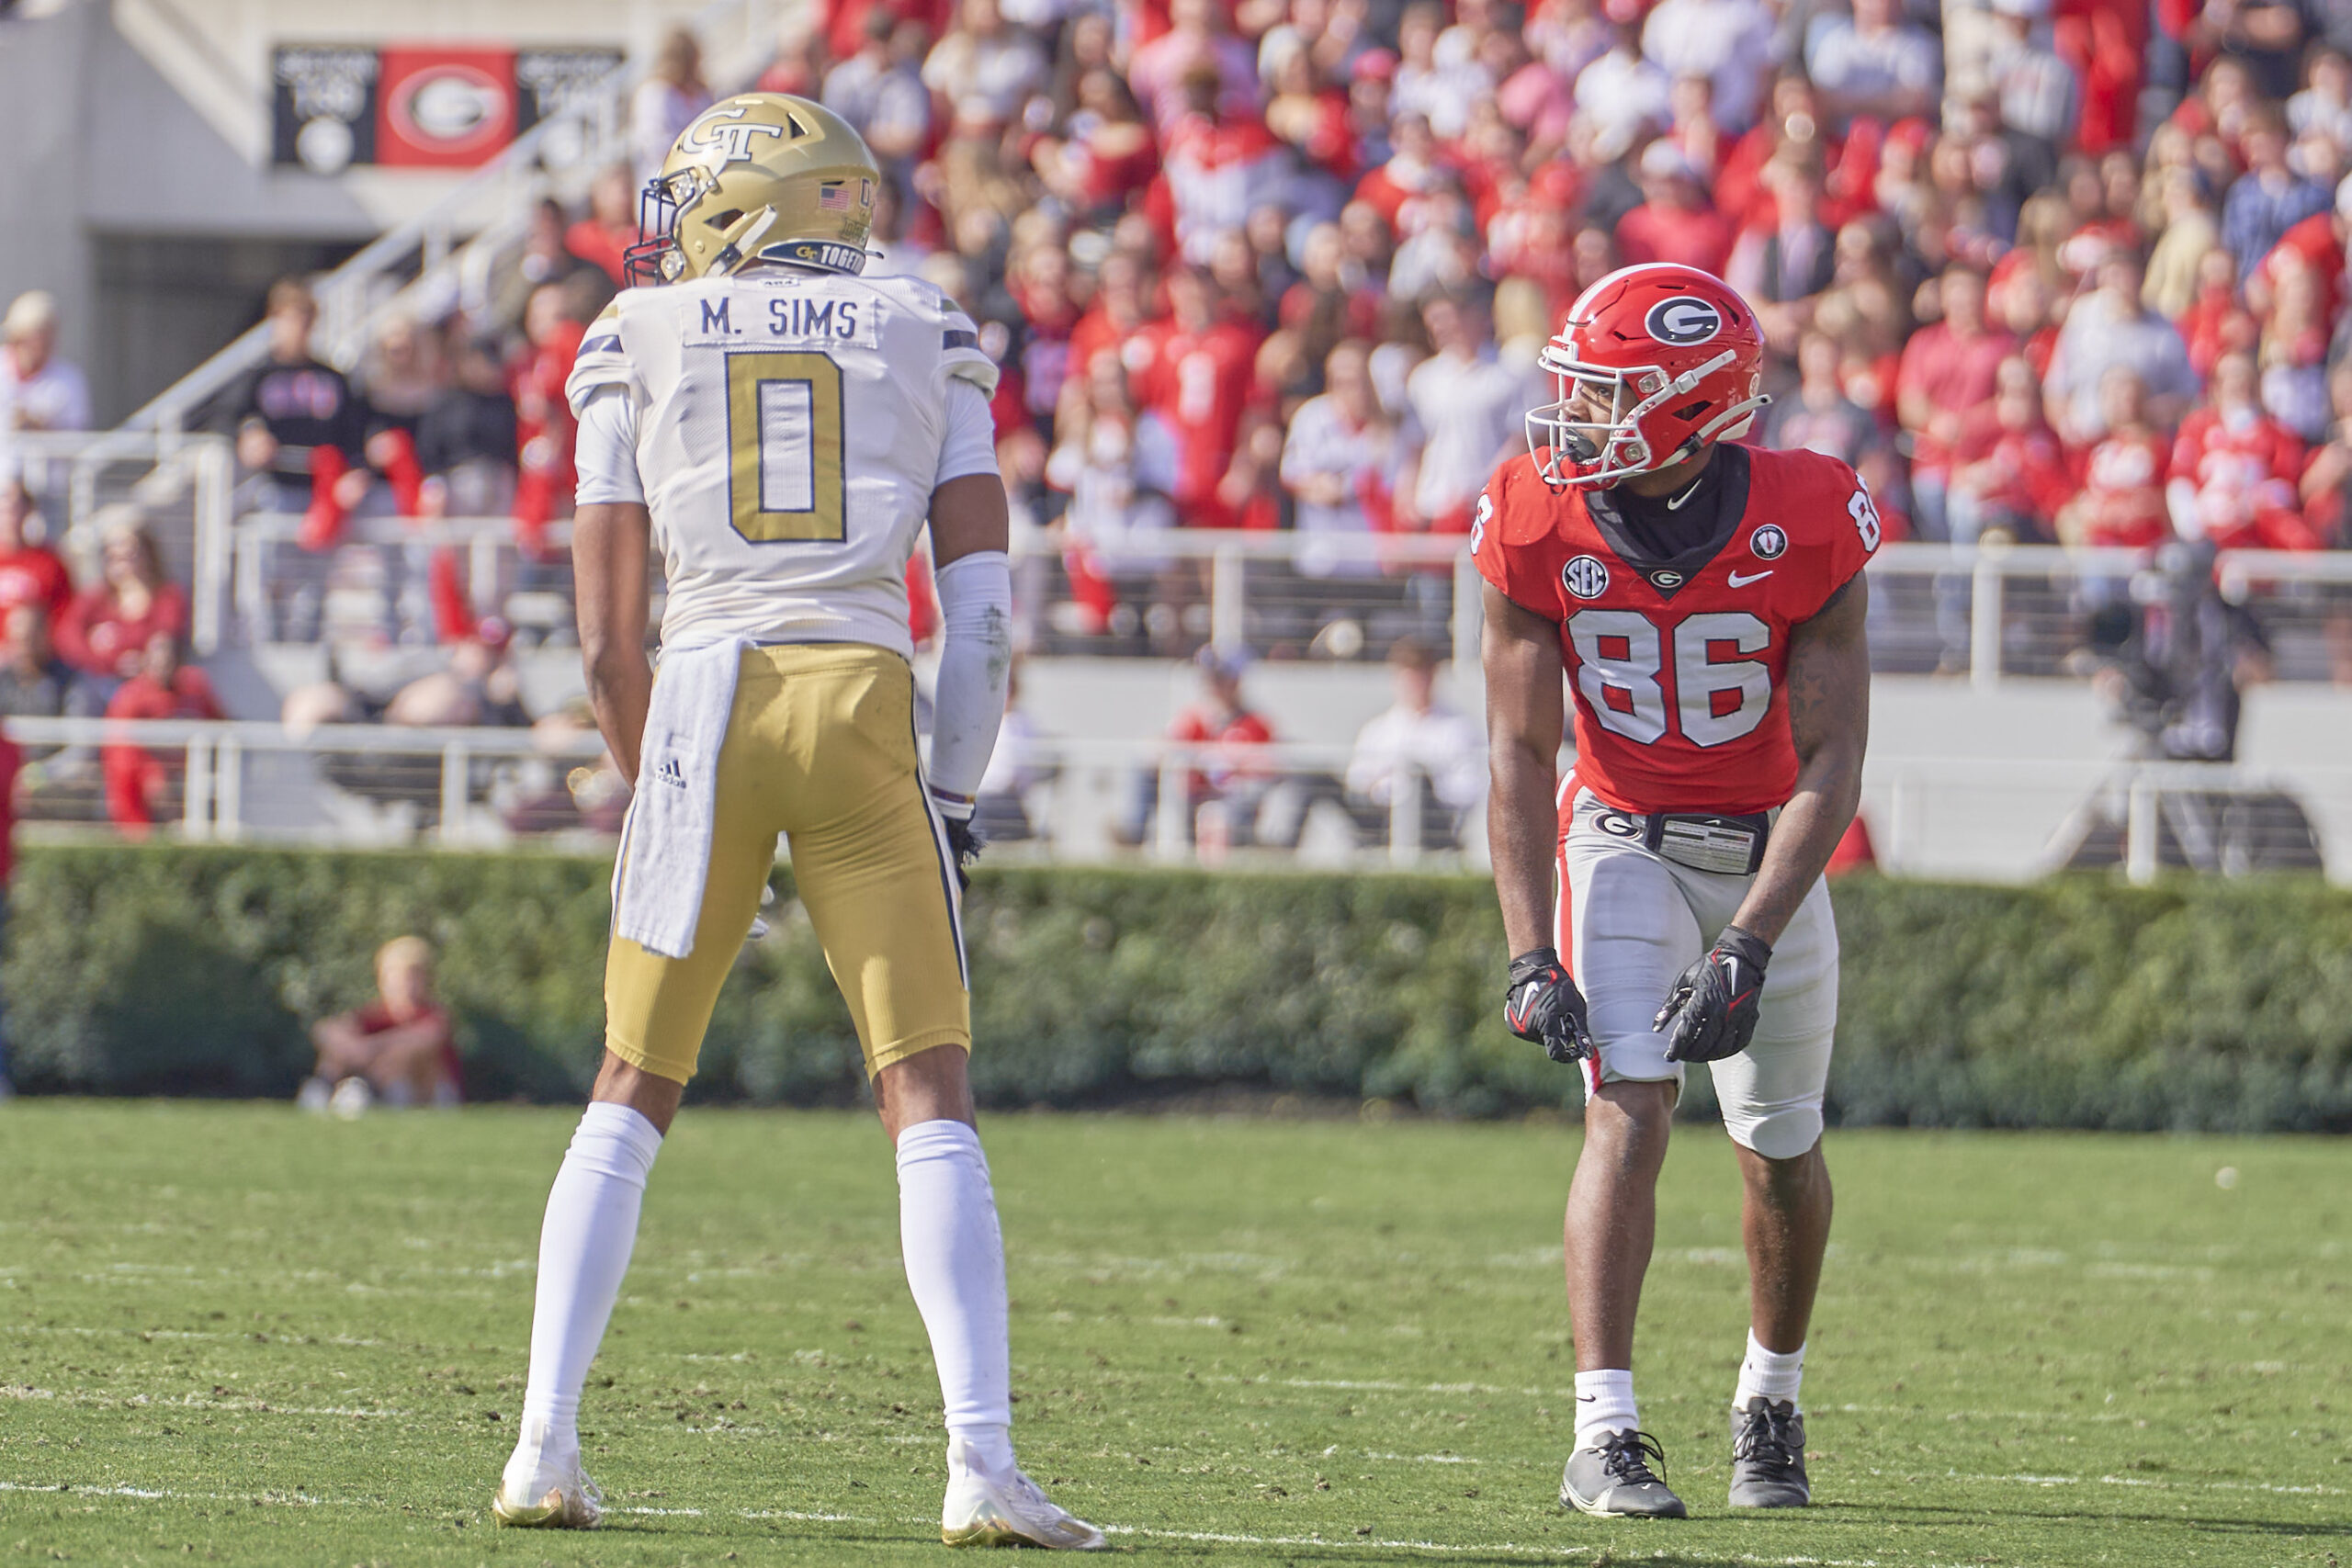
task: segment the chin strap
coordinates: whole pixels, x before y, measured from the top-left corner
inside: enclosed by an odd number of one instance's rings
[[[769,206],[740,221],[706,270],[706,276],[726,276],[741,265],[745,257],[755,251],[759,241],[777,220],[778,215],[773,207]]]

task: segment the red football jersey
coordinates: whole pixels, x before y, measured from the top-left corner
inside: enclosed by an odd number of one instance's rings
[[[1705,562],[1679,571],[1621,557],[1588,510],[1582,491],[1549,488],[1530,456],[1507,460],[1479,500],[1473,553],[1482,575],[1513,603],[1559,624],[1566,672],[1575,703],[1576,780],[1611,806],[1627,812],[1690,811],[1744,815],[1784,805],[1799,773],[1783,687],[1792,628],[1814,616],[1864,565],[1880,542],[1882,525],[1863,482],[1845,462],[1812,452],[1748,449],[1746,500],[1726,491],[1722,503],[1739,512],[1726,542]]]

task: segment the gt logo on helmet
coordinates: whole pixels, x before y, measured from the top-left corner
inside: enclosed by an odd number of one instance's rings
[[[784,133],[780,127],[754,122],[735,121],[730,123],[716,123],[704,126],[686,145],[696,151],[712,150],[722,154],[717,161],[721,164],[748,161],[753,157],[751,142],[754,135],[780,139]],[[730,112],[739,116],[744,111],[738,109]],[[721,115],[731,111],[720,110]]]
[[[1666,299],[1651,309],[1645,320],[1645,328],[1656,341],[1676,346],[1690,346],[1709,342],[1724,329],[1723,318],[1717,307],[1703,299],[1687,295]]]

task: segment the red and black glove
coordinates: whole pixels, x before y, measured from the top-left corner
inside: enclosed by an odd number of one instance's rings
[[[1735,926],[1726,926],[1710,952],[1687,968],[1677,979],[1652,1026],[1662,1032],[1672,1024],[1666,1058],[1670,1061],[1716,1061],[1747,1050],[1758,1020],[1761,992],[1772,947],[1761,939]]]
[[[1566,1065],[1593,1055],[1596,1050],[1589,1032],[1587,1003],[1553,947],[1541,947],[1517,957],[1510,965],[1506,995],[1505,1018],[1508,1028],[1520,1037],[1542,1044],[1553,1061]]]

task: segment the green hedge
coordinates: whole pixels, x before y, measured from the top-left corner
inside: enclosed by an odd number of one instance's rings
[[[2072,877],[2019,889],[1863,879],[1836,888],[1846,956],[1832,1117],[1849,1124],[2352,1130],[2352,897],[2307,881],[2184,881],[2148,890]],[[24,854],[12,893],[4,978],[18,1079],[33,1091],[282,1095],[306,1069],[306,1021],[367,997],[373,948],[406,930],[434,940],[475,1098],[567,1098],[584,1089],[599,1055],[607,874],[603,863],[548,855],[330,854],[193,848],[36,848]],[[1076,1104],[1238,1081],[1315,1094],[1380,1097],[1442,1114],[1489,1115],[1578,1103],[1576,1077],[1504,1032],[1496,1018],[1503,950],[1490,887],[1469,878],[986,870],[968,902],[980,1095],[992,1105]],[[855,1042],[808,926],[780,872],[774,934],[747,952],[721,999],[695,1091],[702,1098],[809,1103],[854,1101],[861,1092]],[[1692,1074],[1691,1114],[1712,1108],[1704,1073]]]

